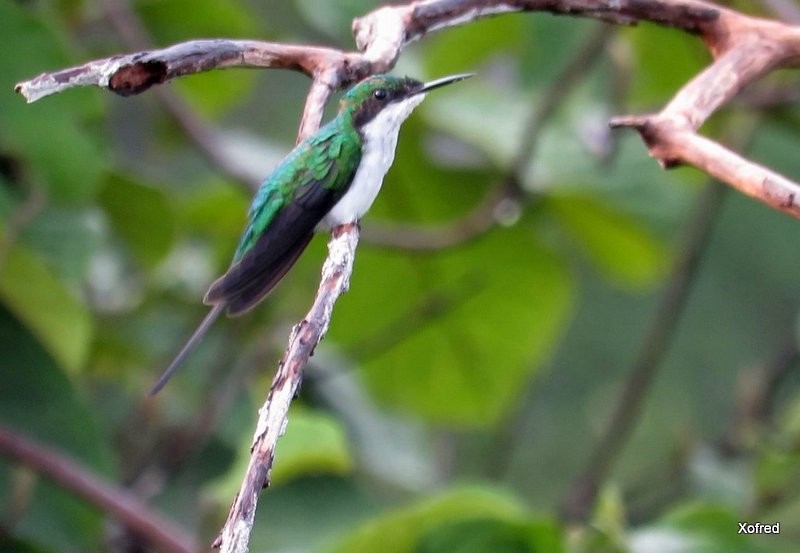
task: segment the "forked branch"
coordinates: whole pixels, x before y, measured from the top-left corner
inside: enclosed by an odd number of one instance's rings
[[[615,127],[631,127],[639,131],[652,156],[664,167],[668,168],[683,164],[691,165],[776,209],[800,218],[800,186],[779,174],[742,157],[724,146],[697,133],[698,128],[720,107],[729,101],[745,87],[776,68],[796,66],[800,60],[800,28],[779,22],[750,17],[730,10],[720,9],[718,16],[700,28],[700,33],[715,59],[713,63],[687,83],[660,112],[650,115],[617,117],[610,123]]]
[[[591,17],[622,24],[648,21],[700,35],[716,60],[678,92],[663,110],[655,115],[615,118],[611,124],[616,127],[633,127],[640,131],[650,152],[665,168],[688,163],[778,210],[800,218],[800,185],[737,155],[717,143],[697,136],[696,132],[707,118],[749,84],[776,68],[796,66],[800,57],[800,29],[794,25],[752,17],[708,2],[685,0],[421,0],[404,5],[382,7],[353,22],[353,31],[359,52],[345,52],[337,49],[246,40],[194,40],[166,48],[97,60],[75,68],[45,74],[17,85],[16,89],[30,101],[76,86],[97,85],[124,95],[139,93],[153,86],[183,75],[225,67],[277,68],[298,70],[313,78],[298,133],[298,141],[314,132],[321,122],[324,107],[332,92],[373,73],[390,70],[405,46],[432,31],[469,22],[485,17],[520,11],[545,11],[557,14]]]

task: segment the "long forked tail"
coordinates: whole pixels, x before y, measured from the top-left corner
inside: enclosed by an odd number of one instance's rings
[[[150,391],[151,396],[156,394],[162,389],[189,354],[201,340],[211,326],[224,310],[227,305],[224,303],[218,303],[211,309],[198,326],[192,335],[178,353]]]

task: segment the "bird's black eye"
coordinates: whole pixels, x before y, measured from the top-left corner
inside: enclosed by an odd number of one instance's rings
[[[386,99],[387,95],[387,91],[386,90],[381,88],[374,91],[373,96],[378,100],[382,100]]]

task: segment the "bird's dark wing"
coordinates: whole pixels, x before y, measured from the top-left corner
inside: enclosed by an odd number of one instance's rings
[[[229,270],[211,285],[204,300],[208,305],[226,304],[228,315],[237,315],[250,309],[268,294],[294,264],[311,240],[315,227],[346,192],[360,161],[360,147],[356,144],[345,143],[337,128],[326,128],[296,148],[262,186],[251,207],[249,222]]]
[[[328,198],[321,198],[320,209],[307,210],[293,202],[284,207],[282,211],[276,215],[268,229],[264,231],[244,256],[230,267],[227,272],[214,282],[209,289],[204,299],[205,303],[211,305],[223,303],[227,305],[228,315],[238,315],[248,310],[260,301],[282,278],[294,264],[311,240],[314,228],[336,201]],[[331,194],[326,190],[326,197]]]

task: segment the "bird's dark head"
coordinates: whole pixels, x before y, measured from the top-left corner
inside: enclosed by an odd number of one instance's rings
[[[409,77],[397,77],[384,74],[369,77],[361,81],[350,89],[342,98],[339,108],[340,112],[347,111],[351,114],[354,126],[360,128],[374,120],[377,115],[388,108],[398,112],[404,113],[403,120],[423,98],[427,92],[436,88],[468,78],[473,74],[465,74],[453,75],[425,83]]]

